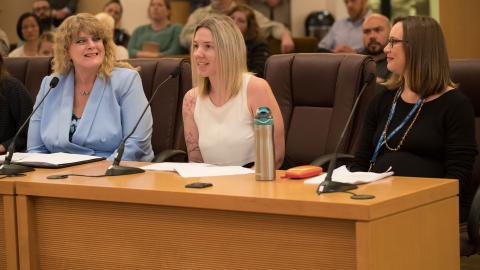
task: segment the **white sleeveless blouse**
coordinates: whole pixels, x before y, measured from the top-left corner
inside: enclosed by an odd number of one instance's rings
[[[214,105],[208,96],[204,97],[197,96],[194,114],[194,118],[199,134],[199,146],[204,162],[217,165],[243,165],[255,161],[255,140],[253,122],[253,118],[248,107],[247,98],[247,86],[252,74],[244,73],[242,87],[237,95],[229,100],[223,105],[219,107]]]

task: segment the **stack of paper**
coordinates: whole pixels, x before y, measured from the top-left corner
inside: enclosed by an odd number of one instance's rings
[[[179,173],[182,177],[202,177],[213,176],[236,175],[254,173],[254,170],[246,168],[239,166],[219,166],[203,163],[183,163],[165,162],[163,163],[157,163],[142,167],[142,169],[148,170],[165,171],[175,171]]]
[[[345,165],[334,170],[332,174],[332,181],[345,183],[356,184],[360,184],[373,182],[387,177],[392,175],[395,173],[391,170],[391,166],[385,173],[361,172],[351,172],[347,169]],[[318,184],[322,183],[325,179],[326,173],[323,174],[304,181],[304,183],[309,184]]]

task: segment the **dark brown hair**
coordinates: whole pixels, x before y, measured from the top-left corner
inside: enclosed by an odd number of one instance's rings
[[[39,31],[39,37],[43,32],[43,30],[41,26],[40,20],[36,15],[31,12],[25,12],[27,13],[23,13],[19,18],[17,22],[16,29],[18,37],[23,41],[25,41],[22,31],[22,25],[23,21],[30,17],[34,18],[35,22],[36,21]]]
[[[255,17],[255,15],[252,9],[246,5],[240,4],[234,7],[229,11],[228,15],[230,16],[234,13],[238,11],[242,12],[246,15],[247,23],[247,29],[245,35],[245,40],[253,40],[257,38],[259,34],[259,27]]]
[[[453,87],[457,86],[451,80],[450,75],[449,60],[444,36],[441,27],[433,18],[425,16],[408,16],[398,18],[394,20],[394,24],[402,23],[404,45],[406,64],[404,74],[408,79],[408,83],[412,91],[425,98],[435,94],[441,93],[449,87]],[[390,89],[396,89],[404,83],[404,76],[395,74],[384,84]]]

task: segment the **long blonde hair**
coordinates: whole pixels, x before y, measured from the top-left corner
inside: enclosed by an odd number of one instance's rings
[[[193,55],[194,51],[194,47],[193,40],[197,31],[201,28],[208,29],[212,35],[216,56],[217,72],[218,72],[222,88],[229,92],[229,99],[237,95],[242,85],[243,74],[247,72],[246,55],[246,51],[245,42],[240,31],[231,18],[224,15],[211,15],[202,20],[195,29],[192,41],[191,51],[192,71],[193,86],[198,88],[200,96],[206,96],[211,90],[211,85],[208,78],[200,77],[196,69],[196,61]]]
[[[69,53],[69,48],[71,44],[77,40],[80,32],[83,32],[94,36],[98,36],[102,41],[105,49],[105,56],[103,62],[100,66],[99,70],[99,74],[106,78],[109,78],[114,67],[122,67],[133,68],[128,63],[122,62],[117,62],[115,58],[115,46],[113,39],[113,31],[107,27],[107,25],[101,22],[91,14],[85,13],[81,13],[76,15],[68,17],[59,27],[56,32],[55,37],[53,64],[53,72],[56,74],[64,74],[69,72],[73,66]]]

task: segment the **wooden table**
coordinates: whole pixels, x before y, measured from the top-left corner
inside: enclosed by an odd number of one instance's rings
[[[96,178],[76,177],[60,180],[49,180],[45,177],[52,174],[73,173],[102,174],[110,163],[105,161],[58,170],[38,169],[24,177],[15,179],[20,269],[265,269],[447,269],[459,269],[458,198],[458,181],[438,179],[394,177],[359,187],[355,193],[376,195],[374,200],[353,200],[345,193],[316,195],[316,185],[307,185],[300,181],[282,179],[279,171],[277,181],[267,182],[254,181],[254,175],[195,178],[183,178],[174,173],[155,172],[126,176]],[[215,186],[205,189],[185,189],[185,184],[195,181],[211,182]]]
[[[16,233],[15,198],[14,194],[15,192],[13,178],[2,178],[0,181],[0,200],[1,198],[0,207],[0,269],[18,269],[17,263],[18,261],[17,242]]]

